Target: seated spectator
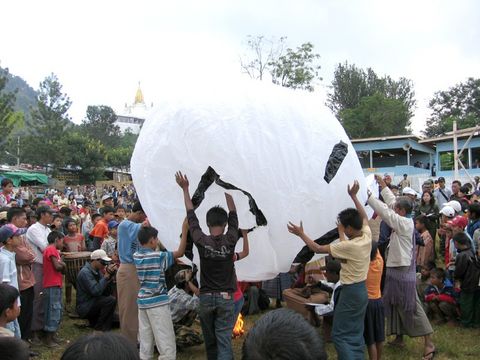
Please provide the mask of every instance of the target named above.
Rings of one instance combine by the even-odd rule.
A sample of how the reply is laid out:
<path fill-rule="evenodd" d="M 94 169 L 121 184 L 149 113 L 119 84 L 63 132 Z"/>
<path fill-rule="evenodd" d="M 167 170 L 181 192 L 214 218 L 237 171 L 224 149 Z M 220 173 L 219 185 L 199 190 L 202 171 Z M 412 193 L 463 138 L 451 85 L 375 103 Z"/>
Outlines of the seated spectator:
<path fill-rule="evenodd" d="M 453 238 L 454 243 L 458 253 L 456 260 L 456 266 L 454 275 L 455 281 L 459 281 L 461 290 L 460 297 L 460 302 L 461 324 L 466 327 L 480 327 L 480 288 L 479 284 L 480 274 L 480 262 L 472 250 L 469 239 L 465 233 L 458 233 Z"/>
<path fill-rule="evenodd" d="M 176 285 L 168 291 L 170 309 L 175 333 L 177 348 L 185 348 L 191 346 L 195 346 L 203 343 L 201 335 L 195 330 L 190 327 L 197 317 L 199 304 L 199 290 L 192 280 L 192 269 L 183 269 L 175 274 L 175 281 Z"/>
<path fill-rule="evenodd" d="M 341 285 L 340 280 L 339 282 L 340 276 L 341 265 L 339 261 L 334 259 L 330 259 L 327 264 L 323 269 L 326 271 L 325 274 L 327 281 L 322 283 L 332 289 L 330 300 L 327 304 L 320 304 L 315 306 L 307 305 L 308 309 L 314 310 L 313 318 L 316 318 L 316 316 L 323 316 L 323 330 L 324 340 L 329 343 L 331 336 L 331 329 L 333 322 L 333 312 L 335 303 L 336 291 Z"/>
<path fill-rule="evenodd" d="M 457 317 L 457 311 L 456 294 L 453 288 L 451 281 L 446 278 L 445 270 L 438 268 L 436 268 L 431 271 L 430 279 L 431 285 L 426 288 L 424 297 L 427 310 L 427 314 L 430 319 L 435 321 L 438 323 L 442 323 L 446 321 L 454 325 Z"/>
<path fill-rule="evenodd" d="M 61 360 L 117 360 L 121 359 L 130 360 L 140 360 L 139 354 L 135 345 L 122 335 L 111 332 L 107 333 L 88 335 L 78 339 L 68 347 L 62 355 Z"/>
<path fill-rule="evenodd" d="M 426 309 L 424 299 L 425 289 L 426 291 L 427 287 L 431 285 L 430 280 L 431 271 L 437 266 L 433 260 L 425 265 L 421 266 L 419 270 L 421 271 L 417 274 L 417 276 L 416 287 L 419 298 L 424 306 L 425 311 Z"/>
<path fill-rule="evenodd" d="M 112 289 L 111 286 L 116 270 L 116 264 L 109 264 L 112 259 L 107 256 L 104 250 L 96 250 L 90 254 L 91 261 L 86 263 L 77 276 L 77 295 L 76 310 L 79 316 L 89 320 L 90 326 L 99 331 L 108 331 L 111 329 L 116 305 L 116 300 L 111 294 Z M 101 273 L 106 270 L 104 275 Z"/>
<path fill-rule="evenodd" d="M 12 322 L 16 320 L 20 313 L 20 308 L 18 299 L 20 295 L 18 290 L 14 287 L 5 283 L 1 283 L 0 286 L 0 337 L 14 337 L 14 332 L 7 328 L 7 324 Z"/>
<path fill-rule="evenodd" d="M 14 337 L 2 336 L 0 334 L 0 358 L 3 360 L 30 360 L 30 352 L 26 342 Z"/>
<path fill-rule="evenodd" d="M 302 316 L 289 309 L 278 309 L 269 312 L 259 319 L 250 330 L 244 342 L 242 350 L 242 360 L 276 360 L 280 359 L 291 360 L 320 360 L 327 359 L 322 340 L 316 330 L 303 319 Z"/>

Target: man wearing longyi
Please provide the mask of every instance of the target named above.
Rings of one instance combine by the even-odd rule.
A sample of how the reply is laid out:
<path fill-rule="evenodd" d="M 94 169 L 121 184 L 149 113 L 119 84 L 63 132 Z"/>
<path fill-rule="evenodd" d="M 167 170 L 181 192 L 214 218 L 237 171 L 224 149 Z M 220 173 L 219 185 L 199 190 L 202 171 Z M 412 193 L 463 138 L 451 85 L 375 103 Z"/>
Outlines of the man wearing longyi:
<path fill-rule="evenodd" d="M 118 227 L 118 252 L 120 263 L 117 275 L 117 288 L 120 326 L 122 334 L 135 343 L 137 342 L 138 332 L 138 313 L 137 298 L 139 287 L 140 287 L 136 269 L 134 264 L 133 255 L 139 248 L 138 235 L 143 222 L 146 222 L 146 216 L 141 205 L 138 201 L 132 208 L 132 212 L 127 219 L 123 221 Z"/>

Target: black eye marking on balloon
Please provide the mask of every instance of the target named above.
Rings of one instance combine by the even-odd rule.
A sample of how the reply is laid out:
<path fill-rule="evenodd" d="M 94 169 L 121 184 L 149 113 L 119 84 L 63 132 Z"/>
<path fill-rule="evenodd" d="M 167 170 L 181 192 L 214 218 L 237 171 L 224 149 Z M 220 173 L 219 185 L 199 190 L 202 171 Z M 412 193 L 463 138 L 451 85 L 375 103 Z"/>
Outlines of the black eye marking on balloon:
<path fill-rule="evenodd" d="M 330 155 L 327 163 L 325 169 L 325 173 L 324 178 L 327 183 L 330 183 L 335 176 L 342 163 L 346 156 L 348 152 L 348 145 L 342 141 L 338 142 L 340 143 L 335 144 Z"/>
<path fill-rule="evenodd" d="M 227 190 L 237 190 L 243 193 L 248 198 L 249 202 L 250 211 L 255 217 L 257 226 L 263 226 L 267 225 L 267 221 L 264 215 L 257 205 L 255 200 L 250 193 L 220 179 L 220 177 L 213 168 L 209 166 L 205 173 L 202 176 L 198 186 L 195 192 L 192 197 L 192 202 L 195 208 L 199 206 L 204 199 L 206 190 L 211 186 L 213 182 Z"/>

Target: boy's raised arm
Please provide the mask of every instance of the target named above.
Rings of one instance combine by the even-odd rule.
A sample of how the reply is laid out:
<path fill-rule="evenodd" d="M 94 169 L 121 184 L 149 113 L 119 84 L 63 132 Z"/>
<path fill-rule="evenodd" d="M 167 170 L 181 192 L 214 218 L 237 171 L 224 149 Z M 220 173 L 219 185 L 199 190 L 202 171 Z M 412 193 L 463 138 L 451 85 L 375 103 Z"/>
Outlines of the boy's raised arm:
<path fill-rule="evenodd" d="M 363 206 L 360 202 L 357 197 L 357 194 L 360 188 L 359 183 L 356 179 L 352 186 L 348 185 L 347 190 L 347 191 L 355 205 L 356 208 L 360 214 L 363 220 L 363 225 L 368 225 L 368 217 Z"/>
<path fill-rule="evenodd" d="M 185 252 L 189 227 L 187 218 L 185 218 L 182 225 L 182 231 L 181 240 L 178 249 L 175 251 L 173 251 L 173 255 L 175 259 L 183 256 Z"/>
<path fill-rule="evenodd" d="M 175 177 L 177 184 L 181 187 L 183 191 L 184 197 L 185 206 L 187 211 L 191 210 L 195 210 L 189 193 L 189 182 L 187 176 L 182 174 L 179 170 L 175 175 Z"/>
<path fill-rule="evenodd" d="M 225 192 L 225 196 L 227 205 L 229 212 L 234 211 L 236 211 L 236 207 L 232 196 L 230 194 L 226 193 Z"/>

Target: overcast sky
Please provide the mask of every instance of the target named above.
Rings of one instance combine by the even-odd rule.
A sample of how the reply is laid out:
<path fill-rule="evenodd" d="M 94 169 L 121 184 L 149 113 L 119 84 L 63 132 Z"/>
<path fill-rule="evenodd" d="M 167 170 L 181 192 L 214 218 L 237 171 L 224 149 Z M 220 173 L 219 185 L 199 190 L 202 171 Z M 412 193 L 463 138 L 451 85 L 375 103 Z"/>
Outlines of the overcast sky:
<path fill-rule="evenodd" d="M 324 79 L 316 90 L 324 92 L 331 81 L 336 63 L 347 61 L 361 67 L 371 67 L 380 75 L 387 74 L 395 78 L 402 76 L 413 79 L 418 106 L 413 122 L 415 133 L 420 131 L 428 114 L 427 103 L 435 91 L 447 88 L 470 77 L 480 77 L 480 2 L 473 0 L 392 1 L 378 0 L 310 0 L 168 1 L 75 1 L 22 1 L 3 2 L 0 26 L 0 66 L 9 68 L 11 73 L 21 76 L 36 90 L 40 81 L 51 72 L 56 73 L 73 103 L 70 113 L 75 122 L 80 122 L 88 105 L 108 105 L 117 110 L 133 100 L 138 82 L 141 81 L 146 102 L 156 102 L 172 83 L 186 87 L 199 73 L 204 77 L 230 76 L 240 72 L 239 57 L 243 52 L 246 35 L 288 36 L 288 46 L 295 47 L 309 40 L 322 57 L 320 74 Z"/>

